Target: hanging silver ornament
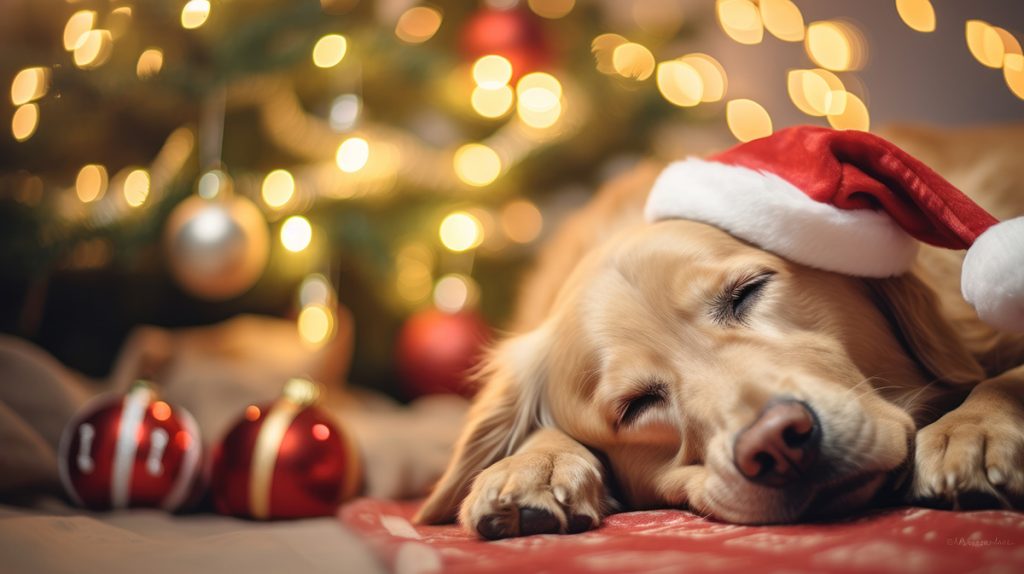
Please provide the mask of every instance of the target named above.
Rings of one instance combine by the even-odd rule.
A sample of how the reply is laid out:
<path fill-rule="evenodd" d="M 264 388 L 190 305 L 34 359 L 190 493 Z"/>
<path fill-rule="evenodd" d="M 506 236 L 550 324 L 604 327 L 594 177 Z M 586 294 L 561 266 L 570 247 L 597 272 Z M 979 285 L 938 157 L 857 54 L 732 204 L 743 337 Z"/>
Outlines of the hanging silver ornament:
<path fill-rule="evenodd" d="M 165 232 L 164 243 L 173 276 L 184 289 L 195 296 L 210 300 L 224 300 L 240 295 L 252 287 L 265 270 L 269 249 L 269 238 L 266 221 L 258 208 L 249 199 L 229 194 L 205 194 L 211 199 L 200 196 L 190 197 L 176 207 L 169 218 Z"/>

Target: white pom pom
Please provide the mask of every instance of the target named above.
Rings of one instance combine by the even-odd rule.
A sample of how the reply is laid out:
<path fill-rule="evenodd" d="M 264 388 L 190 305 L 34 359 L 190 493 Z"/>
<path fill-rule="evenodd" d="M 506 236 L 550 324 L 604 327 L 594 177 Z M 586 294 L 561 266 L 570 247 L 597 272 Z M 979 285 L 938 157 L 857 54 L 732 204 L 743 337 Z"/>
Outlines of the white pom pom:
<path fill-rule="evenodd" d="M 961 286 L 963 296 L 975 309 L 982 320 L 995 327 L 1011 331 L 1024 331 L 1024 216 L 996 224 L 979 236 L 967 253 L 963 263 Z"/>

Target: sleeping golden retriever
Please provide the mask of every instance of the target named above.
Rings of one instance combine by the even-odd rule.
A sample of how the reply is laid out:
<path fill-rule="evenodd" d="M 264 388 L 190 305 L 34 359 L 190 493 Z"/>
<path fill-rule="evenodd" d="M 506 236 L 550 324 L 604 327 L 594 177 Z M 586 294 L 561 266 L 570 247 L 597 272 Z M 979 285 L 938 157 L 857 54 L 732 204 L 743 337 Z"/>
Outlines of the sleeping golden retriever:
<path fill-rule="evenodd" d="M 661 166 L 644 165 L 609 185 L 566 225 L 542 253 L 535 274 L 525 283 L 512 335 L 494 349 L 482 374 L 486 384 L 474 405 L 449 467 L 417 517 L 422 522 L 458 521 L 485 538 L 588 530 L 617 508 L 687 507 L 695 512 L 736 523 L 779 523 L 839 515 L 882 499 L 924 501 L 958 508 L 1019 505 L 1024 495 L 1024 335 L 997 332 L 980 321 L 959 294 L 960 253 L 925 247 L 913 272 L 888 279 L 855 278 L 795 264 L 704 224 L 681 220 L 645 223 L 642 204 Z M 1024 168 L 1019 160 L 1024 129 L 965 130 L 945 136 L 906 128 L 885 135 L 937 170 L 1001 219 L 1024 212 Z"/>

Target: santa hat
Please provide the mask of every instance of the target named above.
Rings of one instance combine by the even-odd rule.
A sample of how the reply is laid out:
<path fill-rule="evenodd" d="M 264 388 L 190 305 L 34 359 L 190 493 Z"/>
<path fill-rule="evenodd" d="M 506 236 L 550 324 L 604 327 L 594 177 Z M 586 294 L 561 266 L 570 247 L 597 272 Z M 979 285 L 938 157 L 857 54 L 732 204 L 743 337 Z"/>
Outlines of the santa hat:
<path fill-rule="evenodd" d="M 661 173 L 648 197 L 645 212 L 648 221 L 679 218 L 707 223 L 800 264 L 854 276 L 885 277 L 908 272 L 916 256 L 917 240 L 949 249 L 967 249 L 961 280 L 962 293 L 986 323 L 1009 330 L 1024 330 L 1024 217 L 1000 222 L 935 172 L 888 141 L 868 133 L 804 126 L 785 129 L 762 139 L 744 143 L 706 159 L 693 158 L 671 164 Z"/>

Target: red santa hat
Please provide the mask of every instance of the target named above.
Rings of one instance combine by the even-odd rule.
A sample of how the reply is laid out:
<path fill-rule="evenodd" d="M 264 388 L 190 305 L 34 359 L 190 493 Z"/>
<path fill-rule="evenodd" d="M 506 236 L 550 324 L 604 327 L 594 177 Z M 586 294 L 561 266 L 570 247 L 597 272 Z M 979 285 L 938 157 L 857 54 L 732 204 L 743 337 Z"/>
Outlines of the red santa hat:
<path fill-rule="evenodd" d="M 785 129 L 764 138 L 742 144 L 706 159 L 692 158 L 669 165 L 660 175 L 648 197 L 645 213 L 649 221 L 678 218 L 704 222 L 798 263 L 844 274 L 866 277 L 887 277 L 907 272 L 914 261 L 919 241 L 951 249 L 967 249 L 961 276 L 962 293 L 986 323 L 1007 330 L 1024 330 L 1024 217 L 1000 222 L 938 174 L 890 142 L 869 133 L 803 126 Z"/>

